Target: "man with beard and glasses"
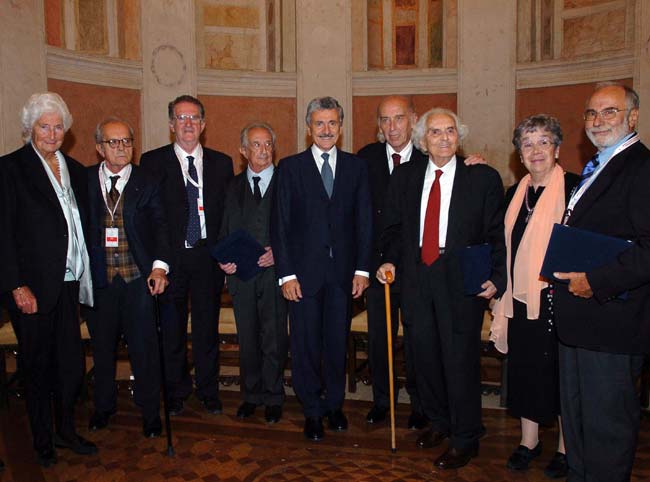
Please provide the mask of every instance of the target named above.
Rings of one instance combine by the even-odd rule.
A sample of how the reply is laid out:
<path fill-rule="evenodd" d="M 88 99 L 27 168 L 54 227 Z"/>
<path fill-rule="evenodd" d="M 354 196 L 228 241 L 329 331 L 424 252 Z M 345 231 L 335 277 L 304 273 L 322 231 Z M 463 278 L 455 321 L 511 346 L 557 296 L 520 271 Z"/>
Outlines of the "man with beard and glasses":
<path fill-rule="evenodd" d="M 640 401 L 635 387 L 646 355 L 650 350 L 650 219 L 647 212 L 650 200 L 650 153 L 635 131 L 639 115 L 639 97 L 632 89 L 617 83 L 599 83 L 587 103 L 584 114 L 585 132 L 598 151 L 585 167 L 579 184 L 568 203 L 563 223 L 569 226 L 631 241 L 631 246 L 605 264 L 587 272 L 555 273 L 556 277 L 570 282 L 556 284 L 554 305 L 559 341 L 560 387 L 562 422 L 569 468 L 568 481 L 626 481 L 630 479 L 640 423 Z"/>
<path fill-rule="evenodd" d="M 372 217 L 367 168 L 363 160 L 336 147 L 343 119 L 343 109 L 333 97 L 314 98 L 308 105 L 306 117 L 307 130 L 314 143 L 304 152 L 280 160 L 271 225 L 271 242 L 276 264 L 276 271 L 285 298 L 289 300 L 292 382 L 296 393 L 302 403 L 305 417 L 304 434 L 309 440 L 320 440 L 323 436 L 322 416 L 327 416 L 330 430 L 338 431 L 347 430 L 348 422 L 342 410 L 345 392 L 345 372 L 346 344 L 351 318 L 351 299 L 360 297 L 368 285 L 372 235 L 371 231 Z"/>

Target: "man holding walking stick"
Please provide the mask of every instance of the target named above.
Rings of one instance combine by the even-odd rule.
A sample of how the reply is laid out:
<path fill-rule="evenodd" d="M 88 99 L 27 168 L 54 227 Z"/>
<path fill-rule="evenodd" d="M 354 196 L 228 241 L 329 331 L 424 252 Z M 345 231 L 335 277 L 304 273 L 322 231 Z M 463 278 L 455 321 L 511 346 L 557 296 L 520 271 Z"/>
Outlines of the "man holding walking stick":
<path fill-rule="evenodd" d="M 99 165 L 89 168 L 90 227 L 89 251 L 96 299 L 95 306 L 88 314 L 88 326 L 90 331 L 95 371 L 94 403 L 95 409 L 89 423 L 89 430 L 98 430 L 107 427 L 110 415 L 116 411 L 115 360 L 116 347 L 121 335 L 125 335 L 135 382 L 134 398 L 143 415 L 143 435 L 148 438 L 160 436 L 162 428 L 159 412 L 161 374 L 154 315 L 153 296 L 163 293 L 168 284 L 167 276 L 170 256 L 168 226 L 159 193 L 159 184 L 146 172 L 131 164 L 133 156 L 133 130 L 126 122 L 115 118 L 108 118 L 97 126 L 95 134 L 96 148 L 103 160 Z"/>

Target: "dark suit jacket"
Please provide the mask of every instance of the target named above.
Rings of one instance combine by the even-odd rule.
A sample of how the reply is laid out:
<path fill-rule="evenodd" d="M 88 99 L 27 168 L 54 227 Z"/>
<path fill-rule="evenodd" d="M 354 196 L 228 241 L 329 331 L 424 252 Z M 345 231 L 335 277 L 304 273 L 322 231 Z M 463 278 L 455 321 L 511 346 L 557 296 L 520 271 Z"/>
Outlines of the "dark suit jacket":
<path fill-rule="evenodd" d="M 246 228 L 244 209 L 244 200 L 247 190 L 251 191 L 247 176 L 246 169 L 244 171 L 233 178 L 228 187 L 226 195 L 224 215 L 221 228 L 220 239 L 238 230 Z M 248 284 L 241 281 L 238 276 L 228 276 L 228 290 L 231 295 L 236 295 L 239 288 Z M 269 185 L 264 195 L 265 200 L 269 197 L 269 201 L 273 203 L 277 174 L 275 171 Z M 269 211 L 269 218 L 266 219 L 267 227 L 270 223 L 270 209 Z M 278 286 L 277 280 L 273 280 L 273 288 Z M 262 243 L 265 241 L 257 238 L 258 242 Z M 267 269 L 275 269 L 273 266 Z"/>
<path fill-rule="evenodd" d="M 178 159 L 174 151 L 173 143 L 142 154 L 139 165 L 144 169 L 152 173 L 160 179 L 162 199 L 170 229 L 170 242 L 173 250 L 180 250 L 185 248 L 185 241 L 189 208 L 183 176 Z M 217 243 L 223 214 L 226 188 L 233 175 L 232 161 L 230 157 L 218 151 L 203 147 L 203 194 L 204 208 L 208 246 Z"/>
<path fill-rule="evenodd" d="M 10 292 L 18 286 L 28 285 L 37 299 L 39 313 L 47 312 L 54 307 L 64 282 L 68 243 L 68 227 L 57 197 L 40 159 L 30 143 L 0 159 L 0 225 L 0 292 Z M 87 180 L 86 169 L 70 157 L 65 156 L 66 163 L 84 231 L 86 231 L 87 213 Z M 16 309 L 11 298 L 9 309 Z"/>
<path fill-rule="evenodd" d="M 446 262 L 453 277 L 462 287 L 462 275 L 457 255 L 460 249 L 472 245 L 488 243 L 492 246 L 492 274 L 490 278 L 497 288 L 497 298 L 504 291 L 506 283 L 504 231 L 503 220 L 504 191 L 500 177 L 496 170 L 486 165 L 465 166 L 463 158 L 458 156 L 449 210 L 449 217 L 446 241 L 446 252 L 438 262 Z M 417 268 L 421 261 L 419 242 L 420 222 L 420 207 L 425 174 L 429 159 L 415 159 L 397 168 L 392 175 L 385 215 L 385 230 L 382 237 L 386 244 L 385 261 L 401 268 L 402 294 L 417 293 Z M 464 299 L 464 294 L 459 290 L 455 291 Z"/>
<path fill-rule="evenodd" d="M 304 295 L 314 295 L 326 280 L 326 267 L 330 265 L 329 254 L 331 249 L 333 254 L 334 278 L 344 291 L 349 293 L 355 270 L 369 271 L 372 236 L 372 216 L 366 163 L 354 155 L 338 150 L 332 199 L 328 198 L 321 177 L 310 148 L 303 152 L 281 160 L 277 169 L 276 193 L 271 222 L 271 239 L 278 278 L 296 274 Z"/>
<path fill-rule="evenodd" d="M 567 225 L 633 241 L 634 245 L 608 264 L 587 273 L 587 277 L 594 293 L 591 299 L 578 298 L 569 293 L 565 284 L 556 282 L 555 299 L 558 336 L 563 343 L 598 351 L 617 353 L 650 353 L 650 217 L 647 212 L 650 205 L 650 151 L 639 141 L 612 158 L 577 204 Z M 627 291 L 628 299 L 618 299 L 617 295 Z"/>
<path fill-rule="evenodd" d="M 386 150 L 386 144 L 382 142 L 377 142 L 364 146 L 357 154 L 367 161 L 373 216 L 373 237 L 371 263 L 371 281 L 376 282 L 374 274 L 377 269 L 382 263 L 383 249 L 380 243 L 381 235 L 384 229 L 384 218 L 383 214 L 385 207 L 391 175 L 388 165 L 389 161 Z M 413 146 L 411 157 L 409 162 L 417 159 L 426 160 L 427 156 Z"/>
<path fill-rule="evenodd" d="M 171 255 L 167 219 L 162 206 L 158 181 L 145 171 L 134 165 L 120 201 L 122 205 L 124 224 L 130 251 L 141 274 L 145 279 L 150 274 L 154 260 L 160 260 L 169 264 Z M 100 164 L 88 168 L 88 182 L 90 226 L 88 242 L 94 289 L 102 288 L 108 285 L 104 241 L 104 219 L 106 210 L 98 173 Z"/>

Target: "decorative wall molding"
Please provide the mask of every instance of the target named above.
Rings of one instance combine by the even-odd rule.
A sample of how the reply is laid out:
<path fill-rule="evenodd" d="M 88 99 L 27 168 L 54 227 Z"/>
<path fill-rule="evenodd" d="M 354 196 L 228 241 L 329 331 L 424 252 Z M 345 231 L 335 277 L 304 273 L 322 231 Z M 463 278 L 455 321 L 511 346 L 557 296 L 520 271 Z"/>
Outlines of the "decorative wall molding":
<path fill-rule="evenodd" d="M 517 69 L 517 89 L 534 88 L 569 85 L 627 78 L 632 78 L 634 74 L 634 56 L 630 52 L 618 55 L 591 59 L 572 61 L 544 61 L 527 64 L 518 64 Z"/>
<path fill-rule="evenodd" d="M 407 70 L 377 71 L 357 72 L 352 74 L 352 88 L 354 96 L 364 96 L 398 94 L 428 94 L 453 93 L 457 91 L 457 74 L 456 69 L 449 69 L 441 68 L 439 69 Z"/>
<path fill-rule="evenodd" d="M 120 59 L 110 57 L 85 54 L 55 47 L 47 46 L 47 74 L 48 78 L 95 85 L 135 89 L 140 90 L 142 86 L 142 62 Z"/>
<path fill-rule="evenodd" d="M 198 93 L 202 95 L 213 95 L 247 97 L 269 97 L 296 98 L 296 73 L 264 72 L 222 71 L 207 69 L 200 69 L 198 77 Z"/>
<path fill-rule="evenodd" d="M 517 89 L 559 86 L 634 77 L 634 56 L 630 52 L 613 56 L 574 61 L 544 61 L 517 65 Z M 142 89 L 142 62 L 85 54 L 55 47 L 47 46 L 47 74 L 48 78 L 95 85 L 135 89 Z M 457 92 L 457 69 L 425 69 L 421 70 L 401 70 L 356 72 L 352 74 L 352 84 L 353 96 L 366 96 L 396 94 L 432 94 Z M 296 73 L 270 72 L 220 71 L 209 69 L 200 69 L 198 77 L 198 93 L 202 95 L 220 95 L 229 96 L 294 98 L 296 94 Z"/>

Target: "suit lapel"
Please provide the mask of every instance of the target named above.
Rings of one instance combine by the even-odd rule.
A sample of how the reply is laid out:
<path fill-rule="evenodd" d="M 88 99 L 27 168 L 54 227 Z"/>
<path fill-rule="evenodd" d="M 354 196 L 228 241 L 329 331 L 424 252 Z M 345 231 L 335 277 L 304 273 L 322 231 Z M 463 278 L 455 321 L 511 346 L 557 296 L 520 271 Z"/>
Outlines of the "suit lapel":
<path fill-rule="evenodd" d="M 187 199 L 185 185 L 183 175 L 180 164 L 175 152 L 173 144 L 170 144 L 168 149 L 167 164 L 166 169 L 171 182 L 172 189 L 176 192 L 176 197 L 187 206 Z"/>
<path fill-rule="evenodd" d="M 124 189 L 122 202 L 123 202 L 122 208 L 125 221 L 125 223 L 127 219 L 131 220 L 134 214 L 139 199 L 142 194 L 141 182 L 141 178 L 140 174 L 135 167 L 133 167 L 127 183 Z"/>
<path fill-rule="evenodd" d="M 324 186 L 321 175 L 319 171 L 310 147 L 307 150 L 303 152 L 303 168 L 304 178 L 306 181 L 315 191 L 320 193 L 321 197 L 328 199 L 327 193 Z M 337 176 L 335 173 L 335 179 L 332 197 L 336 191 L 336 180 Z M 337 159 L 337 174 L 339 165 L 339 159 Z M 336 153 L 340 159 L 340 151 Z"/>
<path fill-rule="evenodd" d="M 415 214 L 415 218 L 413 221 L 413 230 L 412 235 L 416 245 L 419 246 L 420 234 L 421 204 L 425 176 L 428 164 L 428 159 L 412 159 L 408 162 L 413 162 L 413 168 L 415 169 L 413 178 L 415 184 L 410 188 L 408 193 L 411 197 L 410 202 L 405 205 L 416 207 L 411 211 Z"/>
<path fill-rule="evenodd" d="M 467 179 L 467 170 L 462 157 L 456 156 L 456 166 L 448 216 L 448 223 L 446 241 L 446 248 L 454 247 L 457 241 L 459 224 L 462 219 L 462 212 L 464 204 L 462 197 L 464 193 L 470 192 L 466 187 Z"/>
<path fill-rule="evenodd" d="M 55 205 L 60 208 L 60 204 L 57 198 L 56 193 L 49 178 L 48 173 L 44 170 L 48 168 L 44 166 L 38 155 L 30 144 L 25 146 L 24 155 L 24 163 L 26 172 L 28 173 L 26 177 L 31 180 L 36 188 L 51 202 Z"/>
<path fill-rule="evenodd" d="M 625 160 L 636 143 L 623 151 L 610 160 L 602 171 L 583 195 L 574 208 L 573 212 L 570 217 L 568 224 L 573 225 L 598 199 L 609 187 L 622 170 L 625 164 Z"/>

